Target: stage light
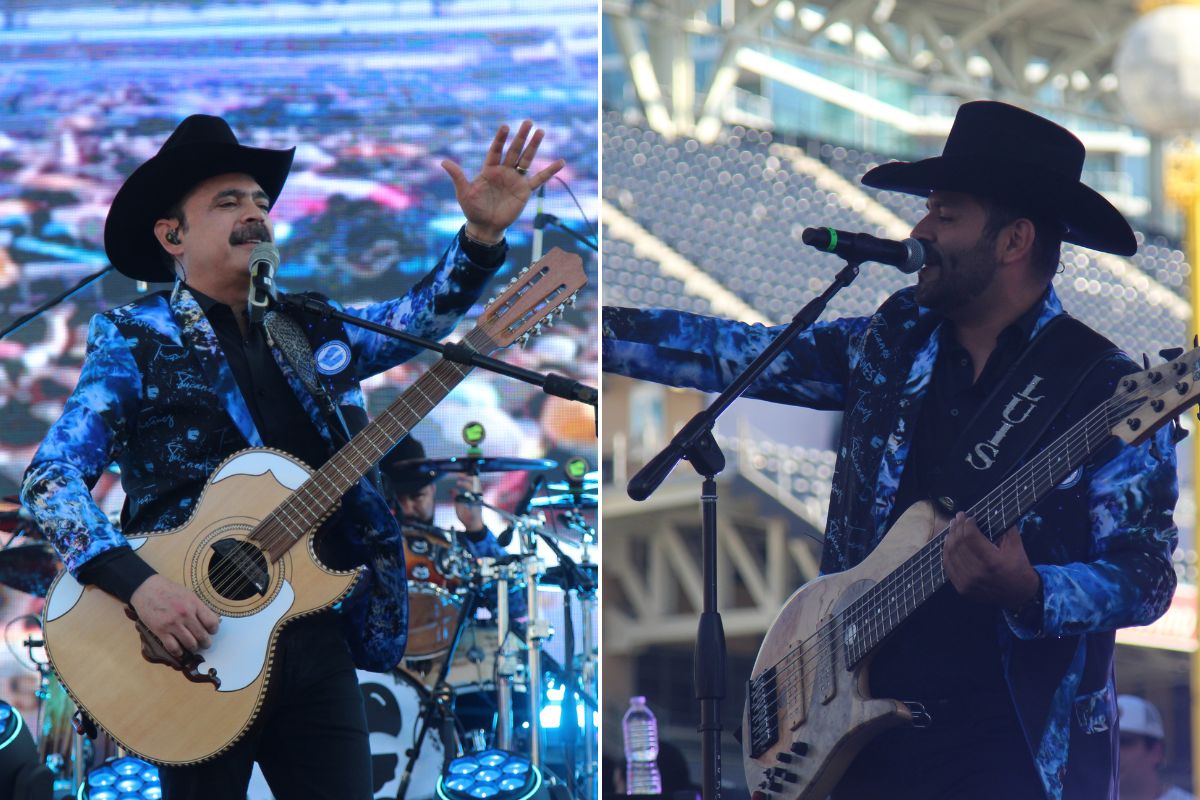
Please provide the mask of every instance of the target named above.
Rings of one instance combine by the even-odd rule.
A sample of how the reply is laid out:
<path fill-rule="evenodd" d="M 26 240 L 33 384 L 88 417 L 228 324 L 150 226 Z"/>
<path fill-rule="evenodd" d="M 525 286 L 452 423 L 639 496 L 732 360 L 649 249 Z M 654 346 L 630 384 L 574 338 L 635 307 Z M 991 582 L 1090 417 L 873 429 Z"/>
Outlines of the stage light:
<path fill-rule="evenodd" d="M 131 756 L 110 759 L 89 771 L 77 794 L 77 800 L 161 800 L 162 794 L 157 767 L 141 759 Z"/>
<path fill-rule="evenodd" d="M 504 751 L 493 749 L 454 759 L 437 782 L 437 794 L 440 800 L 530 800 L 542 787 L 541 773 L 526 757 Z"/>

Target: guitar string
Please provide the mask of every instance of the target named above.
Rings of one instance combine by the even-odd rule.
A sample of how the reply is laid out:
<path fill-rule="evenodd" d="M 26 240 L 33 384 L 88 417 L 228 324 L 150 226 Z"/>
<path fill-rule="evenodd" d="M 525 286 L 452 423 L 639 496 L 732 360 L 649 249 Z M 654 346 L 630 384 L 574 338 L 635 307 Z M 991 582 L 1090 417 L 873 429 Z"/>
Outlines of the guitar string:
<path fill-rule="evenodd" d="M 1101 406 L 1066 434 L 1057 442 L 1043 452 L 1048 453 L 1057 450 L 1061 450 L 1063 446 L 1069 447 L 1072 442 L 1068 441 L 1074 435 L 1074 443 L 1078 445 L 1078 434 L 1082 433 L 1086 444 L 1089 434 L 1089 426 L 1094 423 L 1100 412 L 1117 411 L 1111 418 L 1116 421 L 1145 400 L 1130 396 L 1120 398 L 1114 398 L 1114 403 L 1118 400 L 1129 408 L 1105 408 L 1106 404 Z M 777 675 L 783 675 L 783 690 L 794 690 L 797 686 L 797 674 L 787 674 L 799 669 L 799 679 L 803 678 L 803 671 L 809 661 L 807 656 L 812 655 L 810 643 L 813 637 L 809 639 L 799 645 L 782 658 L 774 667 L 777 671 Z M 943 530 L 930 544 L 934 546 L 924 548 L 907 562 L 905 566 L 910 571 L 923 569 L 929 566 L 930 560 L 936 557 L 935 567 L 941 571 L 940 548 L 941 544 L 947 531 Z M 989 500 L 994 504 L 998 498 L 992 496 L 999 494 L 999 501 L 1004 505 L 1010 498 L 1005 495 L 1016 494 L 1016 508 L 1020 508 L 1020 493 L 1022 488 L 1028 490 L 1030 482 L 1013 480 L 1003 484 L 975 507 L 983 507 Z M 840 633 L 844 630 L 846 618 L 839 616 L 822 627 L 817 634 L 824 640 L 816 643 L 818 647 L 828 644 L 830 638 Z M 1030 462 L 1030 469 L 1021 471 L 1035 473 L 1034 466 L 1043 466 L 1047 468 L 1046 477 L 1051 477 L 1053 473 L 1052 466 L 1053 459 L 1048 458 L 1042 459 L 1045 464 L 1037 465 L 1038 457 Z M 767 706 L 766 710 L 775 713 L 778 705 L 768 692 L 765 698 L 761 692 L 757 697 Z M 777 667 L 785 661 L 790 661 L 789 668 L 779 672 Z M 1066 472 L 1062 472 L 1056 479 L 1052 477 L 1050 483 L 1046 486 L 1054 486 Z M 1112 431 L 1097 431 L 1097 435 L 1104 433 L 1103 441 L 1107 441 L 1107 434 Z M 854 651 L 858 658 L 862 657 L 862 653 Z M 871 624 L 879 620 L 875 618 L 871 620 Z M 774 686 L 780 685 L 778 678 Z M 869 628 L 874 631 L 874 623 Z M 884 627 L 891 622 L 889 618 Z M 897 618 L 896 624 L 903 620 Z M 944 574 L 940 579 L 944 583 Z M 794 663 L 795 669 L 789 669 Z M 1032 480 L 1037 481 L 1036 474 Z M 891 588 L 896 588 L 894 583 Z M 842 644 L 839 640 L 836 644 Z M 917 603 L 923 602 L 924 598 Z"/>
<path fill-rule="evenodd" d="M 361 446 L 365 441 L 382 454 L 379 444 L 369 437 L 378 431 L 387 435 L 385 428 L 400 428 L 392 433 L 401 436 L 430 410 L 414 411 L 412 405 L 406 401 L 407 392 L 377 419 L 377 423 L 363 430 L 367 434 L 354 440 L 330 459 L 328 472 L 316 471 L 305 483 L 289 496 L 250 533 L 251 540 L 265 546 L 274 563 L 288 548 L 276 555 L 275 547 L 286 541 L 289 547 L 299 541 L 354 483 L 341 468 L 348 465 L 353 471 L 359 469 L 351 462 L 355 455 L 360 455 Z M 214 586 L 220 593 L 229 592 L 237 581 L 249 578 L 246 574 L 231 565 L 229 569 L 214 571 Z M 417 385 L 428 376 L 445 386 L 438 372 L 442 365 L 460 366 L 443 361 L 436 364 L 413 384 Z M 347 486 L 339 492 L 337 482 L 327 477 L 335 471 Z M 368 459 L 359 477 L 375 462 Z M 401 417 L 405 414 L 413 420 L 409 423 Z M 293 534 L 290 530 L 303 530 L 300 535 Z M 324 496 L 323 500 L 315 495 L 318 491 Z M 441 369 L 441 373 L 458 371 Z M 465 377 L 466 370 L 458 378 Z M 427 401 L 428 396 L 420 392 Z M 453 374 L 445 376 L 453 379 Z"/>
<path fill-rule="evenodd" d="M 293 493 L 286 498 L 251 531 L 249 539 L 265 546 L 272 562 L 279 560 L 274 551 L 277 545 L 290 539 L 289 547 L 299 541 L 336 502 L 340 494 L 330 494 L 329 488 L 336 490 L 336 483 L 332 481 L 323 482 L 320 469 Z M 379 446 L 370 436 L 376 431 L 385 432 L 384 427 L 399 422 L 402 433 L 411 427 L 398 419 L 400 412 L 406 411 L 415 416 L 418 412 L 414 412 L 401 397 L 392 408 L 380 415 L 379 424 L 363 431 L 367 434 L 357 439 L 331 458 L 327 466 L 342 454 L 346 454 L 329 468 L 331 472 L 336 471 L 348 485 L 352 485 L 340 467 L 352 458 L 364 442 L 369 443 L 379 452 Z M 223 595 L 231 591 L 239 581 L 249 581 L 249 575 L 237 565 L 226 561 L 214 569 L 212 583 L 216 591 Z M 301 535 L 293 535 L 288 528 L 303 530 Z M 323 501 L 324 512 L 312 514 L 314 508 L 319 510 Z M 238 559 L 243 567 L 249 560 Z M 323 500 L 315 495 L 318 491 L 324 496 Z M 435 372 L 436 364 L 426 375 Z"/>
<path fill-rule="evenodd" d="M 275 546 L 290 539 L 289 547 L 299 541 L 353 484 L 341 467 L 346 464 L 353 470 L 359 470 L 350 460 L 359 454 L 363 443 L 369 443 L 380 456 L 387 450 L 379 444 L 390 437 L 386 427 L 399 426 L 390 436 L 401 437 L 433 408 L 435 401 L 425 411 L 414 411 L 412 405 L 404 401 L 406 392 L 373 423 L 349 444 L 329 459 L 330 472 L 336 471 L 346 484 L 346 488 L 338 493 L 336 482 L 326 479 L 319 470 L 289 496 L 251 532 L 250 539 L 266 546 L 273 561 L 278 560 L 274 553 Z M 416 388 L 426 378 L 439 384 L 446 394 L 470 372 L 463 366 L 442 359 L 413 384 Z M 248 580 L 248 575 L 235 564 L 222 569 L 229 561 L 214 570 L 213 586 L 222 594 L 230 590 L 238 580 Z M 321 499 L 314 497 L 317 490 L 324 495 L 324 511 L 313 515 L 312 508 L 320 509 Z M 376 461 L 367 459 L 359 477 Z M 429 396 L 418 387 L 417 392 L 429 403 Z M 292 534 L 288 528 L 304 530 L 300 536 Z M 413 420 L 407 422 L 400 418 L 405 411 Z M 377 432 L 384 435 L 379 441 L 372 438 Z M 474 345 L 469 334 L 465 341 Z M 443 377 L 451 381 L 449 387 Z"/>
<path fill-rule="evenodd" d="M 379 457 L 435 407 L 470 371 L 470 367 L 442 359 L 411 386 L 429 406 L 422 412 L 414 412 L 411 406 L 403 401 L 407 392 L 383 413 L 378 420 L 355 437 L 254 527 L 248 537 L 251 541 L 266 545 L 271 562 L 277 561 L 284 552 L 315 528 L 321 519 L 353 484 L 362 477 L 378 459 L 366 459 L 362 467 L 356 466 L 351 459 L 362 455 L 360 444 L 371 444 Z M 524 316 L 509 325 L 510 343 L 524 331 L 511 330 L 515 325 L 528 329 L 550 318 L 574 297 L 578 289 L 571 290 L 564 282 L 537 300 L 538 305 L 526 311 Z M 250 576 L 244 567 L 258 568 L 238 549 L 234 556 L 217 566 L 210 581 L 219 594 L 230 591 L 237 581 L 249 582 Z M 477 324 L 462 341 L 478 352 L 490 352 L 500 346 Z M 551 268 L 545 267 L 518 286 L 508 302 L 510 306 L 535 284 L 546 277 Z M 441 399 L 434 401 L 426 395 L 420 383 L 427 377 L 440 384 Z M 512 313 L 512 308 L 502 307 L 492 314 L 491 324 Z M 346 485 L 340 490 L 329 475 L 336 471 Z M 324 495 L 324 506 L 313 502 L 316 489 Z M 437 372 L 444 365 L 451 374 L 445 376 L 451 383 L 447 384 Z M 409 423 L 399 419 L 399 411 L 407 412 L 413 418 Z M 277 557 L 274 553 L 274 547 L 284 541 L 287 545 Z M 396 422 L 400 428 L 390 434 L 383 428 Z M 353 479 L 340 469 L 343 465 L 350 467 Z M 384 437 L 378 441 L 371 438 L 378 430 Z M 380 443 L 390 440 L 391 444 L 383 448 Z M 292 529 L 302 530 L 299 535 L 291 533 Z M 308 495 L 307 504 L 301 495 Z"/>
<path fill-rule="evenodd" d="M 394 436 L 401 438 L 441 400 L 432 401 L 421 386 L 423 380 L 436 381 L 444 392 L 442 399 L 470 372 L 466 366 L 443 359 L 436 363 L 411 386 L 429 406 L 424 412 L 413 410 L 417 404 L 407 402 L 409 391 L 403 394 L 369 426 L 334 455 L 254 527 L 247 539 L 264 546 L 272 563 L 316 526 L 321 517 L 328 513 L 344 493 L 367 472 L 375 461 L 367 459 L 361 472 L 353 462 L 354 457 L 363 455 L 360 451 L 363 443 L 368 443 L 381 456 L 386 452 L 372 436 L 377 432 L 383 434 L 382 442 Z M 251 573 L 244 568 L 257 569 L 252 560 L 238 549 L 239 558 L 225 560 L 214 568 L 210 581 L 215 591 L 223 596 L 239 585 L 251 582 Z M 474 332 L 480 331 L 483 339 L 488 337 L 477 327 L 464 339 L 464 343 L 475 347 L 479 342 L 472 340 Z M 328 476 L 334 472 L 338 473 L 346 487 L 339 492 L 337 482 Z M 344 465 L 359 473 L 353 480 L 341 469 Z M 285 541 L 287 545 L 277 556 L 274 549 Z M 400 416 L 405 413 L 414 419 L 410 422 L 404 421 Z M 291 530 L 301 530 L 301 534 L 293 534 Z M 316 496 L 318 491 L 323 495 L 323 499 Z"/>
<path fill-rule="evenodd" d="M 861 624 L 867 620 L 869 631 L 876 631 L 877 615 L 868 616 L 870 603 L 886 592 L 894 596 L 908 579 L 910 591 L 913 574 L 919 575 L 931 566 L 941 569 L 941 548 L 948 531 L 946 527 L 898 569 L 854 602 L 851 607 L 828 622 L 786 654 L 767 671 L 775 670 L 774 688 L 757 696 L 766 710 L 773 714 L 779 710 L 772 693 L 778 695 L 781 681 L 783 691 L 790 695 L 802 681 L 805 669 L 821 649 L 828 651 L 830 642 L 841 644 L 840 635 L 848 623 Z M 1058 482 L 1053 477 L 1054 462 L 1062 457 L 1064 449 L 1068 458 L 1081 439 L 1085 446 L 1084 459 L 1090 454 L 1090 428 L 1104 416 L 1106 429 L 1144 402 L 1146 398 L 1131 394 L 1109 399 L 1077 423 L 1055 442 L 1032 459 L 1027 467 L 989 493 L 971 511 L 989 510 L 989 516 L 974 514 L 977 520 L 982 519 L 981 530 L 989 525 L 990 511 L 997 503 L 1001 508 L 1001 516 L 1010 499 L 1018 510 L 1023 489 L 1027 491 L 1032 482 L 1041 485 L 1036 473 L 1038 468 L 1044 468 L 1051 481 L 1041 488 L 1050 488 Z M 1030 479 L 1015 480 L 1024 473 L 1029 473 Z"/>
<path fill-rule="evenodd" d="M 814 644 L 811 636 L 787 654 L 775 665 L 777 678 L 782 675 L 784 689 L 796 689 L 798 675 L 801 679 L 814 647 L 827 649 L 830 639 L 843 631 L 848 620 L 860 625 L 869 604 L 862 601 L 875 600 L 886 590 L 893 595 L 901 580 L 886 582 L 903 573 L 910 579 L 913 572 L 919 573 L 932 565 L 941 570 L 940 549 L 948 529 L 944 529 L 898 569 L 857 600 L 847 611 L 852 612 L 848 617 L 845 612 L 824 625 L 813 635 L 821 638 Z M 1129 405 L 1129 409 L 1105 408 L 1118 398 L 1100 406 L 1034 459 L 1023 472 L 1034 473 L 1037 466 L 1047 466 L 1047 476 L 1052 476 L 1052 455 L 1065 447 L 1069 450 L 1073 444 L 1078 445 L 1080 432 L 1086 445 L 1089 439 L 1089 427 L 1094 424 L 1101 413 L 1117 410 L 1112 419 L 1118 419 L 1141 402 L 1134 398 L 1122 397 L 1120 403 Z M 1015 493 L 1017 509 L 1020 504 L 1021 487 L 1028 488 L 1029 483 L 1015 480 L 1016 476 L 1012 480 L 1004 482 L 975 506 L 976 510 L 998 502 L 1003 506 Z M 871 617 L 869 630 L 874 631 L 877 617 Z M 1047 487 L 1054 486 L 1061 477 L 1051 480 Z M 778 666 L 786 661 L 790 662 L 781 672 Z M 773 705 L 773 698 L 765 697 L 765 702 Z"/>

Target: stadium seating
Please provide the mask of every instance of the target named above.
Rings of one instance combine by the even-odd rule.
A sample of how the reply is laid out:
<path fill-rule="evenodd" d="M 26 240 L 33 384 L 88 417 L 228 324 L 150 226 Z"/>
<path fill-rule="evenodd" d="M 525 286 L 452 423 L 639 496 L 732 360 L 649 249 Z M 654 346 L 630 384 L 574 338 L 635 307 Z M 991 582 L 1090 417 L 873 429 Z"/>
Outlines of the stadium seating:
<path fill-rule="evenodd" d="M 773 321 L 786 321 L 809 299 L 826 286 L 840 265 L 836 258 L 810 250 L 799 242 L 804 227 L 821 226 L 880 234 L 886 233 L 863 218 L 861 197 L 844 197 L 827 190 L 771 146 L 771 134 L 734 127 L 716 144 L 706 145 L 690 139 L 667 141 L 655 132 L 627 122 L 612 112 L 603 120 L 604 199 L 637 220 L 644 228 L 710 274 L 733 293 Z M 1186 287 L 1188 267 L 1182 253 L 1163 238 L 1139 236 L 1142 247 L 1132 260 L 1115 259 L 1068 245 L 1063 251 L 1062 269 L 1054 284 L 1067 310 L 1099 327 L 1129 352 L 1155 355 L 1163 348 L 1184 345 L 1188 334 L 1178 302 L 1168 309 L 1154 303 L 1146 289 L 1166 289 L 1178 298 Z M 834 299 L 824 317 L 868 314 L 888 295 L 911 282 L 911 278 L 886 267 L 868 265 L 854 285 Z M 654 265 L 636 264 L 623 254 L 605 261 L 606 302 L 648 305 L 652 301 L 634 298 L 629 289 L 645 290 L 630 274 L 654 276 Z M 864 171 L 887 159 L 831 145 L 819 146 L 819 159 L 856 185 Z M 911 225 L 925 212 L 923 198 L 865 189 L 866 195 Z M 689 304 L 658 287 L 654 304 L 683 308 Z"/>

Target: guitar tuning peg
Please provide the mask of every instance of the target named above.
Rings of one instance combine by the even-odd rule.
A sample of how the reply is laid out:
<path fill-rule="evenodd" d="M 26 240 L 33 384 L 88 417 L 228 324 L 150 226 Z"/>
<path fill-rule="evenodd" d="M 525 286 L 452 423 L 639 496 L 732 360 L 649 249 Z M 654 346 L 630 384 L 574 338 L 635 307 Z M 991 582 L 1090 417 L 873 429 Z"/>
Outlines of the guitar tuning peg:
<path fill-rule="evenodd" d="M 491 305 L 495 302 L 496 298 L 494 295 L 487 300 L 486 305 Z"/>
<path fill-rule="evenodd" d="M 552 312 L 547 318 L 544 324 L 546 328 L 552 327 L 554 323 L 554 313 Z"/>
<path fill-rule="evenodd" d="M 537 335 L 541 332 L 543 325 L 540 321 L 534 327 L 532 331 L 533 335 Z"/>

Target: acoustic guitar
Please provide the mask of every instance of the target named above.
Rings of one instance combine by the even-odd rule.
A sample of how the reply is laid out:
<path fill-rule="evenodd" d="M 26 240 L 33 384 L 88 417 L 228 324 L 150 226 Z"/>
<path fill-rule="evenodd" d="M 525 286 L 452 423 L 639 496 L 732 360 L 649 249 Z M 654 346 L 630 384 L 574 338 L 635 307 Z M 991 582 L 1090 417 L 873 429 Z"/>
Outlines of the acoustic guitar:
<path fill-rule="evenodd" d="M 941 557 L 950 522 L 931 503 L 919 502 L 905 511 L 876 547 L 860 564 L 844 572 L 818 577 L 791 595 L 769 628 L 752 669 L 742 723 L 742 744 L 747 784 L 757 800 L 824 800 L 866 743 L 883 730 L 919 719 L 925 712 L 897 700 L 869 696 L 869 662 L 881 643 L 947 581 Z M 1194 349 L 1163 365 L 1124 377 L 1111 396 L 966 511 L 990 540 L 996 541 L 1026 512 L 1114 437 L 1136 446 L 1200 398 L 1200 349 Z"/>
<path fill-rule="evenodd" d="M 269 448 L 248 449 L 232 455 L 212 473 L 188 522 L 175 529 L 128 536 L 131 545 L 157 572 L 193 590 L 222 619 L 209 647 L 175 659 L 126 605 L 94 586 L 84 586 L 64 571 L 51 586 L 44 609 L 44 636 L 49 660 L 74 702 L 121 746 L 152 762 L 182 766 L 210 759 L 232 746 L 254 722 L 267 691 L 278 634 L 290 621 L 326 609 L 349 594 L 363 568 L 335 572 L 319 562 L 314 550 L 314 534 L 356 482 L 466 377 L 470 367 L 442 358 L 315 473 L 289 455 Z M 587 280 L 580 257 L 556 248 L 517 277 L 488 306 L 462 344 L 484 354 L 532 335 L 570 304 Z"/>

